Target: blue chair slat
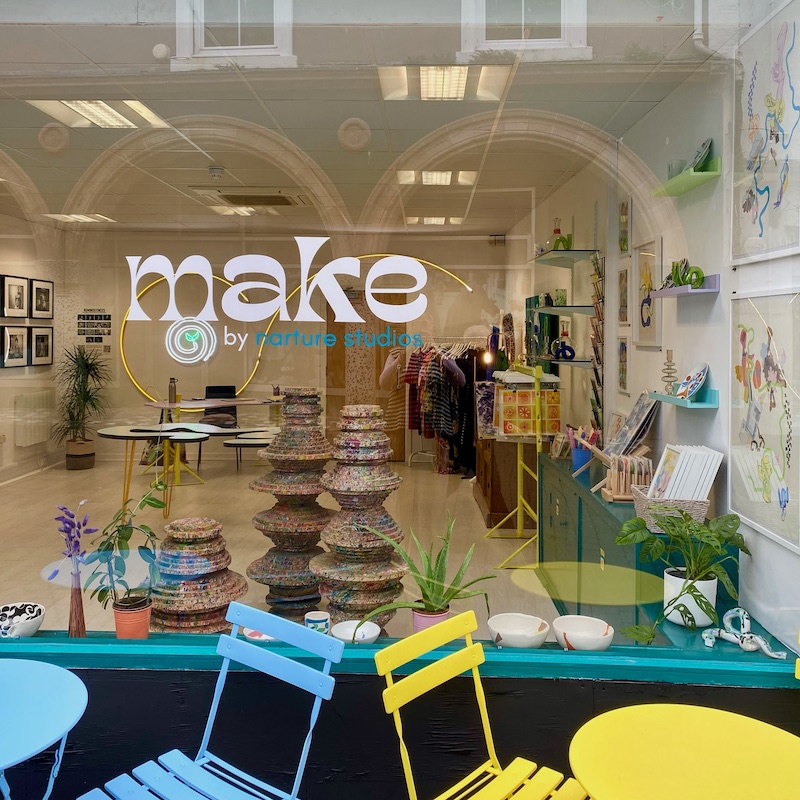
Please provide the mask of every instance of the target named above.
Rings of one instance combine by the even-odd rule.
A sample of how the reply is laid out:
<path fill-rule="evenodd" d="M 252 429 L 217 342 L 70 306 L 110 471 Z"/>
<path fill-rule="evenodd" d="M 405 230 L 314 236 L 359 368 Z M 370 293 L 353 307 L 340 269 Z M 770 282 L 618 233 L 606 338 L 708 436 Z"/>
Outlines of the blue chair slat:
<path fill-rule="evenodd" d="M 166 800 L 207 800 L 206 796 L 199 793 L 183 783 L 172 774 L 154 761 L 149 761 L 133 769 L 133 775 L 143 784 Z"/>
<path fill-rule="evenodd" d="M 258 795 L 245 791 L 233 785 L 211 773 L 178 750 L 173 750 L 159 757 L 159 762 L 180 778 L 185 783 L 207 796 L 216 800 L 251 800 Z M 280 797 L 287 795 L 276 790 L 276 795 Z"/>
<path fill-rule="evenodd" d="M 98 788 L 95 788 L 90 791 L 80 796 L 77 800 L 110 800 L 110 796 Z"/>
<path fill-rule="evenodd" d="M 106 790 L 117 800 L 159 800 L 159 798 L 137 782 L 127 774 L 123 774 L 113 779 L 105 784 Z"/>
<path fill-rule="evenodd" d="M 229 622 L 258 631 L 278 639 L 283 642 L 305 650 L 334 663 L 340 663 L 344 647 L 342 641 L 282 618 L 237 602 L 229 604 L 226 618 Z"/>
<path fill-rule="evenodd" d="M 301 664 L 283 656 L 245 641 L 222 634 L 217 647 L 217 654 L 266 673 L 325 699 L 330 699 L 336 679 L 322 673 L 318 669 Z"/>

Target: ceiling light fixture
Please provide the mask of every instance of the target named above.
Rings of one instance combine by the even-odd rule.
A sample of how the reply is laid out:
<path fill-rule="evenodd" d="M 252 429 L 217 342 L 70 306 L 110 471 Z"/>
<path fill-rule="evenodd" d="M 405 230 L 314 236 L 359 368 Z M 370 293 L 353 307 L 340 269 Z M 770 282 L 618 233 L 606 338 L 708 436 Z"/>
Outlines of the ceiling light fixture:
<path fill-rule="evenodd" d="M 452 177 L 452 171 L 422 171 L 422 181 L 423 185 L 450 185 Z"/>
<path fill-rule="evenodd" d="M 487 101 L 501 101 L 511 70 L 511 66 L 499 65 L 486 65 L 481 67 L 476 92 L 476 96 L 478 100 Z"/>
<path fill-rule="evenodd" d="M 143 103 L 139 101 L 124 100 L 124 104 L 149 123 L 152 127 L 161 128 L 170 128 L 169 123 L 165 121 Z"/>
<path fill-rule="evenodd" d="M 101 214 L 53 214 L 47 213 L 42 216 L 66 223 L 71 223 L 82 222 L 86 223 L 109 222 L 114 223 L 118 221 Z"/>
<path fill-rule="evenodd" d="M 63 104 L 101 128 L 136 128 L 136 125 L 102 100 L 62 100 Z"/>
<path fill-rule="evenodd" d="M 410 225 L 414 225 L 419 224 L 419 217 L 417 216 L 407 216 L 406 219 L 406 224 Z"/>
<path fill-rule="evenodd" d="M 448 222 L 452 225 L 459 225 L 463 224 L 463 217 L 450 217 Z"/>
<path fill-rule="evenodd" d="M 422 100 L 464 100 L 468 70 L 468 66 L 420 66 L 420 88 Z"/>
<path fill-rule="evenodd" d="M 462 171 L 457 172 L 457 181 L 458 185 L 467 185 L 471 186 L 475 184 L 477 179 L 477 171 Z"/>
<path fill-rule="evenodd" d="M 234 215 L 243 216 L 252 216 L 256 214 L 254 207 L 244 206 L 226 206 L 214 205 L 208 207 L 213 211 L 223 216 L 230 216 Z"/>
<path fill-rule="evenodd" d="M 398 184 L 403 185 L 408 185 L 416 183 L 417 179 L 417 173 L 413 170 L 397 170 L 396 172 Z"/>
<path fill-rule="evenodd" d="M 423 221 L 425 225 L 444 225 L 446 221 L 446 217 L 424 217 Z"/>
<path fill-rule="evenodd" d="M 408 76 L 406 68 L 401 66 L 389 66 L 385 67 L 378 67 L 378 73 L 382 96 L 384 100 L 404 100 L 408 98 Z"/>

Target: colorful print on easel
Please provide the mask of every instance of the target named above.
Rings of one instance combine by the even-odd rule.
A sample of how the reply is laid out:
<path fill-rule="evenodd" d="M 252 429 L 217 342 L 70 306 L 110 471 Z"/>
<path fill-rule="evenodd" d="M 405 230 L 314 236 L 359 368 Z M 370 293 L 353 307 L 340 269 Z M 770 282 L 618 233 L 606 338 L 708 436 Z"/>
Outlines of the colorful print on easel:
<path fill-rule="evenodd" d="M 792 416 L 797 405 L 795 390 L 800 373 L 800 353 L 795 343 L 800 335 L 800 304 L 797 293 L 736 298 L 732 302 L 732 346 L 729 491 L 731 508 L 752 526 L 790 548 L 800 553 L 800 472 L 792 456 L 793 433 Z"/>
<path fill-rule="evenodd" d="M 500 434 L 510 436 L 536 436 L 536 392 L 532 389 L 510 389 L 497 385 L 495 399 L 496 423 Z M 541 430 L 543 434 L 554 434 L 560 430 L 560 392 L 556 390 L 542 390 L 541 412 L 542 418 Z"/>

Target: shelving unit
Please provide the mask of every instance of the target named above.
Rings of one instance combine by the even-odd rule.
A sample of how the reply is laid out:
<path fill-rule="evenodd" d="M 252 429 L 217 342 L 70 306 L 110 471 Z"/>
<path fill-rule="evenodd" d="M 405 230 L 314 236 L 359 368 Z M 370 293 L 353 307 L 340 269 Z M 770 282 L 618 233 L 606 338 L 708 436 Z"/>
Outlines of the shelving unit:
<path fill-rule="evenodd" d="M 543 254 L 535 257 L 534 262 L 540 264 L 568 268 L 572 268 L 576 262 L 589 259 L 596 250 L 549 250 Z"/>
<path fill-rule="evenodd" d="M 695 289 L 688 285 L 679 286 L 656 290 L 650 292 L 650 296 L 659 298 L 670 297 L 679 297 L 704 294 L 715 294 L 719 293 L 720 287 L 720 274 L 705 275 L 703 283 L 699 288 Z"/>
<path fill-rule="evenodd" d="M 663 403 L 671 404 L 680 407 L 692 409 L 715 409 L 719 408 L 719 392 L 717 389 L 707 388 L 704 385 L 692 398 L 681 398 L 671 395 L 648 391 L 648 396 L 653 399 Z"/>
<path fill-rule="evenodd" d="M 663 196 L 680 196 L 710 181 L 720 177 L 722 170 L 722 161 L 721 156 L 708 160 L 697 169 L 687 169 L 650 192 L 652 197 Z"/>

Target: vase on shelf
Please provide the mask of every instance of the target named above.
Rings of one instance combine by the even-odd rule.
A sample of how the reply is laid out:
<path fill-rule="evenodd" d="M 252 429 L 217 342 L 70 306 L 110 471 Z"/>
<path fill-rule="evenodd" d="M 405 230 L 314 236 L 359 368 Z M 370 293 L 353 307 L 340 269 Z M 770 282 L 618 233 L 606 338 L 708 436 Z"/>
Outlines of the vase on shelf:
<path fill-rule="evenodd" d="M 673 358 L 673 350 L 667 350 L 666 355 L 667 357 L 662 370 L 662 381 L 664 384 L 664 394 L 671 395 L 674 393 L 674 388 L 677 376 L 677 372 Z"/>
<path fill-rule="evenodd" d="M 73 557 L 71 576 L 71 581 L 69 615 L 68 636 L 71 638 L 85 638 L 86 634 L 85 619 L 82 598 L 83 594 L 79 564 L 76 557 Z"/>

